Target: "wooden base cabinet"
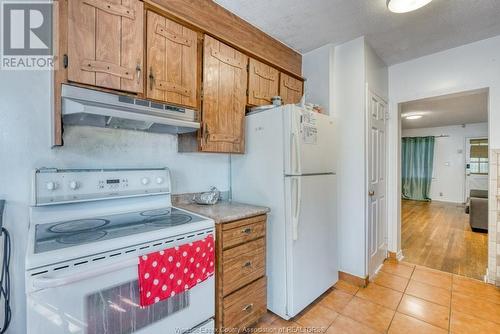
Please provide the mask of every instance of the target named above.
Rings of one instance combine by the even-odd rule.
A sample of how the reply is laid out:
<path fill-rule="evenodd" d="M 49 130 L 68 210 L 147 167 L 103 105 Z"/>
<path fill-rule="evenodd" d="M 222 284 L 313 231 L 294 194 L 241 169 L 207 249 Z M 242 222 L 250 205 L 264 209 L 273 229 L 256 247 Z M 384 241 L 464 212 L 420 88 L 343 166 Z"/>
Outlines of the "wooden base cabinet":
<path fill-rule="evenodd" d="M 242 220 L 216 225 L 216 235 L 216 328 L 223 332 L 229 330 L 236 332 L 241 331 L 255 323 L 267 312 L 266 263 L 266 215 L 263 215 Z"/>

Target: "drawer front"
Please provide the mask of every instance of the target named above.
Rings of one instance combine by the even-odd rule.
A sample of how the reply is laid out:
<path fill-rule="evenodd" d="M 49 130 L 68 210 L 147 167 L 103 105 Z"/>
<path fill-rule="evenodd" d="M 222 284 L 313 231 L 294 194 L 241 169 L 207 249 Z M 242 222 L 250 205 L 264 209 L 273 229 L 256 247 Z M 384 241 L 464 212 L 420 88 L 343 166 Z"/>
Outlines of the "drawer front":
<path fill-rule="evenodd" d="M 235 246 L 264 236 L 266 232 L 266 220 L 261 220 L 263 221 L 259 221 L 244 225 L 238 224 L 238 226 L 234 228 L 228 229 L 223 231 L 222 240 L 224 250 Z"/>
<path fill-rule="evenodd" d="M 223 288 L 223 295 L 226 296 L 249 283 L 265 275 L 265 269 L 266 265 L 265 261 L 266 251 L 265 253 L 264 239 L 262 238 L 223 252 L 223 268 L 222 272 Z"/>
<path fill-rule="evenodd" d="M 253 324 L 266 314 L 267 310 L 266 280 L 265 276 L 257 281 L 234 293 L 229 296 L 224 298 L 223 303 L 224 314 L 223 317 L 223 327 L 227 329 L 238 328 L 243 329 Z"/>

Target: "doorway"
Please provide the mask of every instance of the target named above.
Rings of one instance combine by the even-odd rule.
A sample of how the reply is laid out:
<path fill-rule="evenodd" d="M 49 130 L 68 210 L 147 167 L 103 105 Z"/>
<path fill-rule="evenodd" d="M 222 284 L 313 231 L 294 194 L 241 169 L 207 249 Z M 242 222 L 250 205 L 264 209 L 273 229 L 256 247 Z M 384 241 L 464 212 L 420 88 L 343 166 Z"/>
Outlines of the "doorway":
<path fill-rule="evenodd" d="M 487 273 L 488 249 L 488 90 L 482 89 L 404 102 L 399 105 L 401 124 L 400 139 L 401 155 L 399 163 L 401 170 L 401 247 L 405 261 L 443 271 L 482 280 Z"/>
<path fill-rule="evenodd" d="M 489 142 L 488 137 L 474 137 L 466 138 L 466 156 L 465 185 L 466 185 L 464 197 L 465 199 L 469 195 L 471 189 L 481 189 L 486 190 L 488 189 L 489 161 Z"/>

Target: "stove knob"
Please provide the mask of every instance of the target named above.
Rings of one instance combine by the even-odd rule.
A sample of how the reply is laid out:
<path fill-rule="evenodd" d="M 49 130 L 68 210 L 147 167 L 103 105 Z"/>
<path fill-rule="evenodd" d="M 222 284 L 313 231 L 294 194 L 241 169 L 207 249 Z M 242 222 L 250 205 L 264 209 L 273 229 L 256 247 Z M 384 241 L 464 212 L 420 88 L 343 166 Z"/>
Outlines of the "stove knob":
<path fill-rule="evenodd" d="M 145 178 L 147 177 L 143 178 L 142 179 L 141 181 L 143 185 L 148 185 L 150 181 L 149 178 Z"/>
<path fill-rule="evenodd" d="M 78 182 L 74 181 L 72 181 L 69 183 L 69 187 L 73 190 L 75 190 L 79 188 L 79 186 Z"/>
<path fill-rule="evenodd" d="M 51 181 L 49 182 L 47 182 L 46 185 L 47 190 L 52 191 L 56 189 L 57 187 L 56 183 Z"/>
<path fill-rule="evenodd" d="M 157 177 L 156 180 L 157 185 L 158 184 L 162 184 L 164 180 L 162 177 Z"/>

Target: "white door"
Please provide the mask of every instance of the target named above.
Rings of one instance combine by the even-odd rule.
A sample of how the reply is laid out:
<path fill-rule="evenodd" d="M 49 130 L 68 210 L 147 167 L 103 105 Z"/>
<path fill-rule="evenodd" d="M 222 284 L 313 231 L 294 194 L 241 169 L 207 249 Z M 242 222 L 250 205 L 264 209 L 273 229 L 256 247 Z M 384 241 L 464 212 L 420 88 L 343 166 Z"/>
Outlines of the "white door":
<path fill-rule="evenodd" d="M 288 105 L 283 109 L 284 129 L 285 165 L 284 168 L 286 175 L 304 175 L 311 174 L 335 172 L 335 149 L 334 140 L 335 132 L 333 120 L 327 115 L 307 111 L 294 105 Z"/>
<path fill-rule="evenodd" d="M 465 186 L 464 203 L 469 198 L 471 189 L 476 190 L 488 190 L 488 157 L 483 154 L 472 154 L 475 157 L 471 157 L 471 144 L 474 145 L 485 146 L 486 153 L 488 150 L 488 138 L 466 138 L 466 175 Z"/>
<path fill-rule="evenodd" d="M 371 277 L 383 262 L 387 255 L 387 213 L 386 178 L 386 105 L 384 101 L 374 94 L 367 90 L 367 175 L 367 236 L 368 258 L 368 273 Z"/>
<path fill-rule="evenodd" d="M 338 278 L 336 237 L 336 217 L 335 213 L 336 175 L 324 175 L 294 176 L 285 178 L 286 202 L 286 248 L 287 276 L 286 280 L 287 288 L 287 316 L 292 317 L 296 315 L 315 300 L 335 283 Z"/>

